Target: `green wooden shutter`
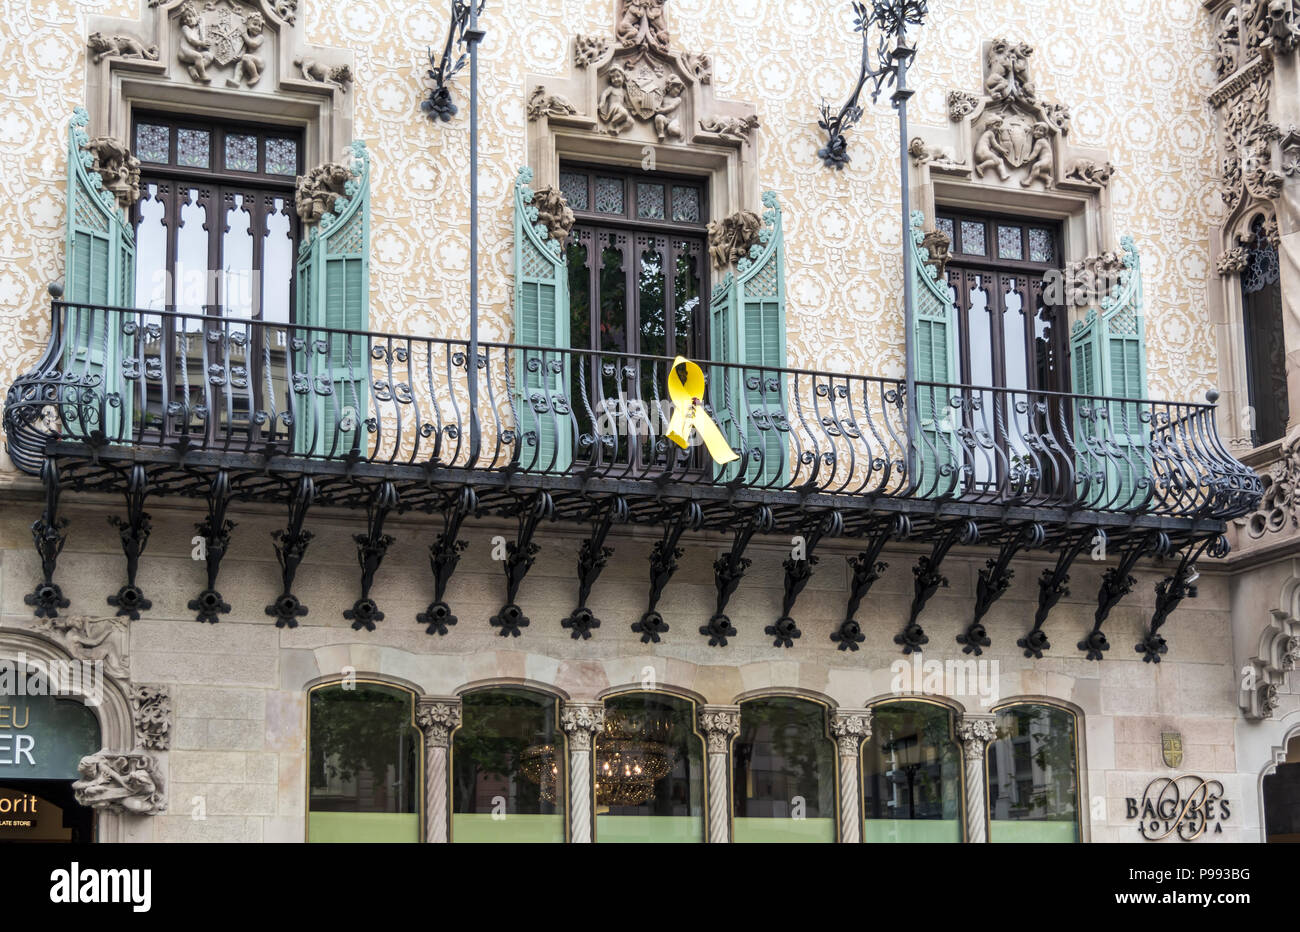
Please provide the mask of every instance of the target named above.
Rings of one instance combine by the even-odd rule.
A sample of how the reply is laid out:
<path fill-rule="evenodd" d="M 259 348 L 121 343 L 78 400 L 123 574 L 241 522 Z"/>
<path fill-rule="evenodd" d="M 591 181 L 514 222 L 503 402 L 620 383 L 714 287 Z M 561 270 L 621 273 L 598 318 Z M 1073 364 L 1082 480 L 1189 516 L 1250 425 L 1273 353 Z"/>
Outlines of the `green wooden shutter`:
<path fill-rule="evenodd" d="M 101 176 L 93 170 L 94 156 L 86 147 L 89 143 L 87 110 L 78 107 L 69 123 L 66 219 L 66 263 L 65 300 L 79 306 L 67 308 L 64 361 L 64 374 L 75 375 L 87 391 L 80 394 L 82 405 L 65 407 L 61 415 L 69 421 L 84 420 L 76 429 L 89 434 L 101 430 L 108 440 L 129 441 L 132 435 L 134 383 L 140 375 L 128 364 L 133 352 L 130 338 L 123 329 L 130 321 L 123 314 L 106 310 L 113 307 L 134 307 L 135 273 L 135 250 L 133 232 L 125 211 L 119 206 L 113 194 L 103 188 Z"/>
<path fill-rule="evenodd" d="M 515 185 L 515 225 L 514 248 L 515 282 L 515 343 L 526 347 L 570 349 L 568 277 L 565 257 L 561 246 L 538 221 L 538 210 L 532 203 L 534 195 L 530 185 L 534 177 L 531 168 L 520 168 Z M 572 463 L 573 418 L 566 388 L 570 383 L 570 354 L 533 349 L 515 351 L 511 378 L 519 432 L 518 459 L 521 468 L 532 471 L 566 472 Z"/>
<path fill-rule="evenodd" d="M 786 305 L 782 214 L 774 192 L 763 193 L 764 213 L 758 242 L 714 291 L 710 303 L 710 351 L 713 361 L 739 363 L 745 369 L 710 368 L 710 399 L 719 427 L 742 459 L 718 470 L 718 477 L 729 482 L 743 471 L 747 485 L 784 485 L 790 478 L 789 420 L 786 415 L 787 386 L 784 373 L 777 371 L 786 367 Z"/>
<path fill-rule="evenodd" d="M 1138 251 L 1131 236 L 1122 240 L 1124 270 L 1112 293 L 1101 301 L 1101 309 L 1090 308 L 1085 318 L 1075 324 L 1071 336 L 1071 366 L 1074 394 L 1140 401 L 1147 397 L 1147 383 L 1142 284 Z M 1143 405 L 1113 400 L 1095 404 L 1083 399 L 1076 403 L 1075 419 L 1079 474 L 1087 480 L 1080 493 L 1094 507 L 1110 510 L 1131 510 L 1143 506 L 1151 491 L 1148 446 L 1149 426 L 1142 421 Z"/>
<path fill-rule="evenodd" d="M 958 327 L 957 313 L 946 282 L 939 279 L 937 270 L 929 261 L 929 252 L 922 247 L 924 214 L 916 210 L 911 217 L 912 237 L 907 247 L 912 251 L 914 313 L 917 381 L 954 385 L 961 382 L 957 352 Z M 917 494 L 926 498 L 959 494 L 961 490 L 961 451 L 954 431 L 959 413 L 951 404 L 956 393 L 931 386 L 918 385 Z"/>
<path fill-rule="evenodd" d="M 295 323 L 306 328 L 323 327 L 357 331 L 368 331 L 370 207 L 370 157 L 364 141 L 354 141 L 350 148 L 352 178 L 345 184 L 345 196 L 337 198 L 333 208 L 304 239 L 299 251 Z M 294 352 L 294 369 L 301 377 L 295 387 L 297 453 L 323 457 L 342 457 L 354 452 L 365 455 L 368 445 L 366 423 L 368 416 L 369 350 L 367 337 L 302 330 L 294 331 L 304 344 Z"/>

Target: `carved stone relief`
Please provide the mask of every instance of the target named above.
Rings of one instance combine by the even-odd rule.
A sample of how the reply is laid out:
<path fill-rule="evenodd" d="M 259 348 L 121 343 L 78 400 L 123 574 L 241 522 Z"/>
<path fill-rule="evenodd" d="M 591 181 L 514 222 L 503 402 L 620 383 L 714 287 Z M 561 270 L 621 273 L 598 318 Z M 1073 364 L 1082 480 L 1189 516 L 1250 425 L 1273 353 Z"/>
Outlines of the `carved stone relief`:
<path fill-rule="evenodd" d="M 54 618 L 43 618 L 36 629 L 53 637 L 74 659 L 91 662 L 102 661 L 105 675 L 119 679 L 129 679 L 129 635 L 126 619 L 118 617 L 93 618 L 86 616 L 61 616 Z"/>
<path fill-rule="evenodd" d="M 935 269 L 937 281 L 943 281 L 946 273 L 946 267 L 950 258 L 951 242 L 949 235 L 941 230 L 935 230 L 926 234 L 920 244 L 928 257 L 925 261 Z"/>
<path fill-rule="evenodd" d="M 1270 619 L 1261 632 L 1256 653 L 1247 663 L 1242 673 L 1239 695 L 1239 705 L 1248 720 L 1257 721 L 1271 718 L 1280 704 L 1280 696 L 1287 686 L 1287 678 L 1300 664 L 1300 621 L 1279 610 L 1272 610 Z"/>
<path fill-rule="evenodd" d="M 749 255 L 752 248 L 759 244 L 763 225 L 761 217 L 755 212 L 743 210 L 721 220 L 710 222 L 707 226 L 709 252 L 714 268 L 720 270 L 735 264 Z"/>
<path fill-rule="evenodd" d="M 1081 261 L 1067 264 L 1064 271 L 1064 296 L 1067 304 L 1077 307 L 1094 306 L 1110 295 L 1121 282 L 1121 277 L 1127 268 L 1120 253 L 1109 251 L 1096 256 L 1089 257 Z"/>
<path fill-rule="evenodd" d="M 346 195 L 346 184 L 352 177 L 352 171 L 348 166 L 335 162 L 329 162 L 316 167 L 305 175 L 297 178 L 295 197 L 295 210 L 304 224 L 314 224 L 333 209 L 338 198 Z"/>
<path fill-rule="evenodd" d="M 104 189 L 112 193 L 121 207 L 128 210 L 140 198 L 140 161 L 132 155 L 128 148 L 114 137 L 102 136 L 90 140 L 86 148 L 94 157 L 92 169 L 100 174 Z"/>
<path fill-rule="evenodd" d="M 575 215 L 568 205 L 562 193 L 556 187 L 546 186 L 535 191 L 532 204 L 538 211 L 537 222 L 545 227 L 550 237 L 563 247 L 575 222 Z"/>
<path fill-rule="evenodd" d="M 529 120 L 537 120 L 544 116 L 561 116 L 578 114 L 577 108 L 563 96 L 555 94 L 549 94 L 543 85 L 538 85 L 534 90 L 528 102 L 527 111 Z"/>
<path fill-rule="evenodd" d="M 751 140 L 753 132 L 759 127 L 760 123 L 757 114 L 751 114 L 745 117 L 711 117 L 700 120 L 700 126 L 704 131 L 712 133 L 740 142 L 747 142 Z"/>
<path fill-rule="evenodd" d="M 167 687 L 154 685 L 134 685 L 131 690 L 130 699 L 137 743 L 139 747 L 149 750 L 165 751 L 169 749 L 171 740 L 172 710 L 171 698 Z"/>
<path fill-rule="evenodd" d="M 661 53 L 669 53 L 671 40 L 664 13 L 665 0 L 620 0 L 616 35 L 621 48 L 651 48 Z"/>
<path fill-rule="evenodd" d="M 98 31 L 90 35 L 87 41 L 88 50 L 92 57 L 94 64 L 100 64 L 106 57 L 115 57 L 123 59 L 136 59 L 158 61 L 160 53 L 157 44 L 147 46 L 134 37 L 123 35 L 106 36 Z"/>
<path fill-rule="evenodd" d="M 1110 163 L 1099 164 L 1095 161 L 1090 159 L 1079 159 L 1074 162 L 1065 177 L 1100 186 L 1108 186 L 1115 172 L 1114 166 Z"/>
<path fill-rule="evenodd" d="M 124 814 L 154 815 L 166 812 L 167 806 L 163 780 L 154 754 L 137 751 L 118 752 L 102 750 L 95 754 L 82 758 L 78 766 L 79 778 L 72 786 L 76 800 L 80 805 Z"/>
<path fill-rule="evenodd" d="M 345 93 L 354 80 L 351 68 L 348 64 L 329 65 L 308 57 L 299 57 L 294 59 L 293 65 L 300 70 L 304 80 L 335 86 Z"/>
<path fill-rule="evenodd" d="M 187 0 L 178 10 L 180 42 L 176 57 L 196 83 L 210 84 L 213 78 L 209 71 L 230 72 L 225 84 L 232 87 L 257 85 L 267 64 L 260 51 L 264 41 L 265 21 L 260 13 L 229 0 L 211 0 L 202 7 L 194 0 Z"/>
<path fill-rule="evenodd" d="M 932 146 L 927 144 L 923 138 L 916 137 L 909 143 L 909 154 L 915 164 L 929 164 L 933 170 L 945 170 L 965 172 L 969 170 L 969 164 L 958 157 L 954 149 L 947 146 Z"/>

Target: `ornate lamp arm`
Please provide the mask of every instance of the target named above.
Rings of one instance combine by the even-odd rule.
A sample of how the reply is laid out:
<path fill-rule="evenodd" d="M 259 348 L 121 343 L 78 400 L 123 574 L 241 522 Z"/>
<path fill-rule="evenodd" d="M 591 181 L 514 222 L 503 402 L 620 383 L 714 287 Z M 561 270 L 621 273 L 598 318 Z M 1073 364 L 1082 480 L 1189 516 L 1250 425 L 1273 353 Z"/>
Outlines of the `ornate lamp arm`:
<path fill-rule="evenodd" d="M 431 120 L 449 122 L 459 110 L 451 96 L 451 82 L 468 62 L 468 53 L 465 49 L 467 39 L 466 32 L 471 20 L 471 13 L 481 16 L 486 0 L 477 0 L 477 10 L 471 10 L 472 0 L 451 0 L 451 17 L 449 22 L 447 38 L 440 58 L 436 58 L 432 50 L 428 50 L 429 68 L 427 78 L 430 83 L 427 97 L 421 104 L 421 109 Z"/>

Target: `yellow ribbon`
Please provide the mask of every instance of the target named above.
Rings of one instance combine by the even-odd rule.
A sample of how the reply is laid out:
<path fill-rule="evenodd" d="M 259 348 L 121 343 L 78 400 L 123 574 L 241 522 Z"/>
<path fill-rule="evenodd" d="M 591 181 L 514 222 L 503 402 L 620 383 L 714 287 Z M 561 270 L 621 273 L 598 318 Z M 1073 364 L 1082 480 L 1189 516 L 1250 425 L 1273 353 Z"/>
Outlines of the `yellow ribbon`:
<path fill-rule="evenodd" d="M 682 448 L 688 448 L 691 430 L 697 431 L 715 462 L 723 466 L 741 457 L 730 447 L 721 431 L 710 415 L 703 408 L 703 399 L 705 392 L 705 378 L 701 366 L 678 355 L 671 366 L 668 378 L 668 392 L 674 408 L 666 436 Z M 684 384 L 678 372 L 679 367 L 685 367 L 686 379 Z"/>

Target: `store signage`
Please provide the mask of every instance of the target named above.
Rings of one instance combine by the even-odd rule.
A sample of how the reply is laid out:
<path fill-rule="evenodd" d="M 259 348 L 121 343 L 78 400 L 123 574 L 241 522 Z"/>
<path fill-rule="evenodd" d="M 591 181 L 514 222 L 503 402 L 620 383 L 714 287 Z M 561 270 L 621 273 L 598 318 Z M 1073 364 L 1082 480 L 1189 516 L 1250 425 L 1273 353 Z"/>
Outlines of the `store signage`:
<path fill-rule="evenodd" d="M 95 753 L 100 748 L 99 729 L 94 713 L 78 700 L 44 696 L 20 696 L 0 694 L 0 780 L 20 779 L 73 780 L 78 778 L 78 764 L 82 757 Z"/>
<path fill-rule="evenodd" d="M 12 790 L 2 790 L 0 794 L 0 835 L 5 830 L 17 830 L 34 829 L 37 825 L 40 799 L 36 795 L 16 792 Z"/>
<path fill-rule="evenodd" d="M 1222 782 L 1193 775 L 1152 779 L 1145 789 L 1141 799 L 1126 798 L 1126 820 L 1138 822 L 1139 833 L 1146 840 L 1156 841 L 1175 836 L 1184 841 L 1193 841 L 1207 834 L 1222 834 L 1224 824 L 1232 817 L 1229 801 L 1223 798 L 1224 790 Z"/>

